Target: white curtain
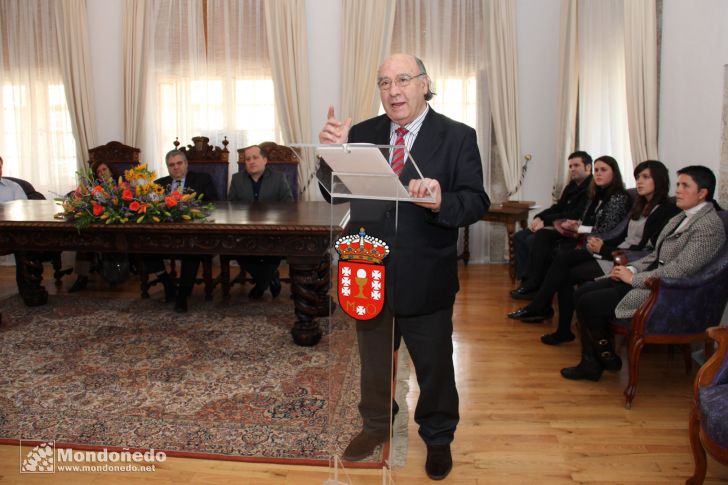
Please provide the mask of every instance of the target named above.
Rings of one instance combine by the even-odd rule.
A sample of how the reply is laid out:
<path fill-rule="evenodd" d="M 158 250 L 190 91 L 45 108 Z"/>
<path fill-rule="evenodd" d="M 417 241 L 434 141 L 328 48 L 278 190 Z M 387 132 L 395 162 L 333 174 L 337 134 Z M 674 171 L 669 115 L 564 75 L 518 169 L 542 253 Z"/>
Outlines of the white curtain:
<path fill-rule="evenodd" d="M 658 159 L 658 113 L 656 7 L 655 0 L 624 0 L 624 17 L 627 115 L 631 150 L 634 166 L 648 159 Z"/>
<path fill-rule="evenodd" d="M 289 0 L 284 2 L 266 2 L 265 7 L 265 17 L 271 63 L 277 103 L 277 108 L 284 141 L 290 144 L 306 144 L 311 136 L 309 79 L 307 46 L 308 42 L 304 0 Z M 316 187 L 314 179 L 315 167 L 315 158 L 312 150 L 303 148 L 299 168 L 299 179 L 302 192 L 300 199 L 309 200 L 314 199 L 312 187 Z"/>
<path fill-rule="evenodd" d="M 395 0 L 343 0 L 342 19 L 343 26 L 342 69 L 342 106 L 336 117 L 343 120 L 350 117 L 356 122 L 373 117 L 377 112 L 380 105 L 379 94 L 376 85 L 376 72 L 383 59 L 387 57 L 391 44 L 395 10 Z"/>
<path fill-rule="evenodd" d="M 222 147 L 225 137 L 229 141 L 230 161 L 230 176 L 237 171 L 237 149 L 265 141 L 281 141 L 275 109 L 276 103 L 269 61 L 262 0 L 149 0 L 151 4 L 151 21 L 142 23 L 138 9 L 126 9 L 127 22 L 136 26 L 135 32 L 152 30 L 152 35 L 144 38 L 143 45 L 148 47 L 147 52 L 133 56 L 134 46 L 125 45 L 130 60 L 136 58 L 143 60 L 146 76 L 141 72 L 129 82 L 140 84 L 129 88 L 131 105 L 125 108 L 129 114 L 129 123 L 134 123 L 132 116 L 134 100 L 144 91 L 142 128 L 137 147 L 142 148 L 142 157 L 161 174 L 166 174 L 163 155 L 174 147 L 173 143 L 177 137 L 181 146 L 189 145 L 193 136 L 203 135 L 210 138 L 210 144 Z"/>
<path fill-rule="evenodd" d="M 611 155 L 619 162 L 624 180 L 629 184 L 634 185 L 631 175 L 633 168 L 627 119 L 627 101 L 625 77 L 624 18 L 624 0 L 582 0 L 579 6 L 578 18 L 579 28 L 579 134 L 580 146 L 596 158 L 602 155 Z"/>
<path fill-rule="evenodd" d="M 491 102 L 491 110 L 497 149 L 501 163 L 508 193 L 514 195 L 518 193 L 523 164 L 520 151 L 520 130 L 518 116 L 519 109 L 518 96 L 518 67 L 515 2 L 508 0 L 490 0 L 486 14 L 488 35 L 487 42 L 487 64 L 488 85 Z"/>
<path fill-rule="evenodd" d="M 56 31 L 59 49 L 60 64 L 62 71 L 67 102 L 78 154 L 77 163 L 79 169 L 87 168 L 88 149 L 96 146 L 95 125 L 95 107 L 91 71 L 88 36 L 87 31 L 86 0 L 64 0 L 55 3 L 56 13 Z"/>
<path fill-rule="evenodd" d="M 91 112 L 93 97 L 88 90 L 87 58 L 79 44 L 86 36 L 85 14 L 77 23 L 68 19 L 80 5 L 75 3 L 66 5 L 72 10 L 61 8 L 61 2 L 50 2 L 42 0 L 3 0 L 0 4 L 0 84 L 3 115 L 0 119 L 0 148 L 4 163 L 4 175 L 17 177 L 27 180 L 48 197 L 65 194 L 76 185 L 76 169 L 87 160 L 87 152 L 79 153 L 76 140 L 83 139 L 85 143 L 93 139 Z M 59 34 L 59 26 L 66 28 L 73 23 L 75 31 Z M 68 105 L 73 104 L 77 124 L 72 123 Z M 72 102 L 67 102 L 67 94 L 73 97 Z M 79 65 L 67 65 L 71 61 Z M 63 44 L 63 53 L 58 46 Z M 78 96 L 89 96 L 79 100 Z"/>
<path fill-rule="evenodd" d="M 476 129 L 483 167 L 485 191 L 490 192 L 490 178 L 491 122 L 487 82 L 484 67 L 486 63 L 486 35 L 482 23 L 489 0 L 446 0 L 435 2 L 423 2 L 416 0 L 397 0 L 390 52 L 403 52 L 413 54 L 422 59 L 433 82 L 432 88 L 437 94 L 430 103 L 435 110 Z M 471 261 L 476 262 L 490 261 L 490 225 L 480 222 L 470 227 L 470 243 Z"/>
<path fill-rule="evenodd" d="M 124 76 L 123 89 L 124 128 L 123 143 L 136 147 L 141 141 L 142 135 L 148 127 L 144 124 L 148 121 L 144 108 L 148 68 L 149 64 L 147 58 L 151 46 L 150 37 L 153 33 L 152 22 L 152 0 L 125 0 L 124 5 L 123 31 L 122 35 Z"/>
<path fill-rule="evenodd" d="M 552 195 L 556 201 L 569 180 L 567 156 L 576 150 L 576 121 L 578 98 L 578 39 L 577 18 L 578 0 L 562 0 L 561 5 L 560 50 L 559 77 L 559 91 L 557 129 L 556 138 L 557 142 L 556 165 L 556 173 Z"/>

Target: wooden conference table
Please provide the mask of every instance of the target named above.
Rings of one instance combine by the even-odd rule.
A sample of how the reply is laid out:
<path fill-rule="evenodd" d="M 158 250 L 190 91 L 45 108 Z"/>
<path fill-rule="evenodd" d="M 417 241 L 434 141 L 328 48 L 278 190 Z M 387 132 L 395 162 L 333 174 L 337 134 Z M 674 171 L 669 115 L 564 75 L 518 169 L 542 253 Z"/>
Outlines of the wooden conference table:
<path fill-rule="evenodd" d="M 42 284 L 42 266 L 32 256 L 33 252 L 70 250 L 148 254 L 251 255 L 283 256 L 287 259 L 291 274 L 295 319 L 291 332 L 296 344 L 307 346 L 314 345 L 320 340 L 322 333 L 316 318 L 328 314 L 330 281 L 328 251 L 331 246 L 332 231 L 335 238 L 341 233 L 349 204 L 331 205 L 325 202 L 299 202 L 295 204 L 274 204 L 258 207 L 238 203 L 218 202 L 214 211 L 207 220 L 185 223 L 104 225 L 95 224 L 79 232 L 72 223 L 53 218 L 62 208 L 52 201 L 30 200 L 20 200 L 0 204 L 0 251 L 13 251 L 21 268 L 22 280 L 18 290 L 27 305 L 38 305 L 46 303 L 48 295 Z"/>

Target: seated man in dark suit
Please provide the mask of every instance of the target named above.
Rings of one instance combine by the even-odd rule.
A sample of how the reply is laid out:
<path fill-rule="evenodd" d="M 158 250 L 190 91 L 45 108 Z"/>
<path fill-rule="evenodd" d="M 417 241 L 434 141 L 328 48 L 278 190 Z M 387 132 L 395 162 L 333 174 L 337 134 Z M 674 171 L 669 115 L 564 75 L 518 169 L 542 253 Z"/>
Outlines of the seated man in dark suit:
<path fill-rule="evenodd" d="M 170 175 L 158 179 L 154 182 L 164 187 L 167 193 L 186 188 L 191 189 L 199 195 L 202 194 L 205 201 L 216 201 L 218 197 L 213 181 L 209 174 L 188 171 L 188 162 L 185 153 L 176 149 L 167 153 L 165 157 L 167 167 Z M 175 299 L 175 312 L 187 312 L 187 298 L 191 293 L 200 263 L 201 256 L 178 256 L 181 261 L 181 269 L 178 288 L 174 286 L 171 276 L 167 273 L 162 258 L 158 256 L 150 256 L 145 258 L 145 264 L 149 273 L 156 273 L 159 280 L 165 287 L 165 302 Z"/>
<path fill-rule="evenodd" d="M 547 209 L 535 215 L 527 229 L 523 229 L 515 233 L 513 237 L 513 245 L 515 261 L 516 276 L 521 282 L 521 288 L 514 290 L 514 297 L 521 296 L 524 280 L 528 273 L 527 263 L 536 232 L 547 227 L 553 228 L 553 222 L 558 219 L 579 219 L 587 203 L 588 191 L 592 177 L 591 173 L 593 163 L 592 158 L 586 151 L 577 151 L 569 155 L 568 162 L 570 181 L 564 189 L 558 201 Z"/>
<path fill-rule="evenodd" d="M 228 193 L 228 200 L 250 203 L 281 202 L 290 202 L 294 201 L 288 181 L 283 173 L 267 167 L 267 152 L 258 145 L 253 145 L 244 150 L 245 170 L 233 175 Z M 236 258 L 242 271 L 248 271 L 254 280 L 255 286 L 249 293 L 249 298 L 258 299 L 262 297 L 265 291 L 269 287 L 274 298 L 281 292 L 281 285 L 277 270 L 281 258 L 266 256 L 247 256 Z"/>

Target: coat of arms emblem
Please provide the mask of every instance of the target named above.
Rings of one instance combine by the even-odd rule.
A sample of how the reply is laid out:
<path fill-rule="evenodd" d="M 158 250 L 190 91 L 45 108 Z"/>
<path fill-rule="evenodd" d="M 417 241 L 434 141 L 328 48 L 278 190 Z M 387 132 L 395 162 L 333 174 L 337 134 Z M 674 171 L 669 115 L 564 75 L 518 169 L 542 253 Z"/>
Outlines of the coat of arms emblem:
<path fill-rule="evenodd" d="M 385 291 L 385 268 L 383 262 L 390 252 L 388 245 L 384 241 L 365 234 L 365 228 L 361 228 L 359 234 L 350 235 L 339 238 L 334 246 L 339 255 L 338 272 L 338 297 L 339 303 L 345 313 L 359 320 L 370 320 L 379 314 L 383 308 Z"/>

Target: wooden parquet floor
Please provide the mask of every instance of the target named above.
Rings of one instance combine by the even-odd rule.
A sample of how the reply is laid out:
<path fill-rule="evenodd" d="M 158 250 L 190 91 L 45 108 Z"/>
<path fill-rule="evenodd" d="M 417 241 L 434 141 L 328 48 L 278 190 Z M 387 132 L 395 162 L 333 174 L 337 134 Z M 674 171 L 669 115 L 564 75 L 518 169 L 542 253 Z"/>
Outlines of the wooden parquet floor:
<path fill-rule="evenodd" d="M 663 347 L 647 348 L 642 359 L 640 382 L 632 410 L 624 409 L 622 391 L 626 383 L 626 371 L 605 375 L 599 383 L 571 382 L 560 377 L 558 369 L 578 362 L 579 347 L 576 342 L 553 348 L 541 344 L 537 338 L 551 328 L 549 324 L 524 324 L 506 319 L 506 313 L 521 306 L 507 296 L 511 286 L 505 265 L 472 265 L 461 268 L 461 288 L 455 308 L 455 360 L 461 407 L 461 420 L 453 447 L 454 469 L 443 483 L 468 484 L 652 483 L 656 484 L 681 483 L 693 472 L 687 425 L 693 373 L 686 375 L 680 352 L 671 353 Z M 61 483 L 84 484 L 149 483 L 200 484 L 322 484 L 330 475 L 324 468 L 169 458 L 152 473 L 57 473 L 51 476 L 19 474 L 19 447 L 0 444 L 0 482 L 31 484 Z M 424 472 L 425 446 L 419 438 L 410 411 L 409 444 L 406 466 L 392 471 L 393 481 L 399 485 L 427 483 Z M 110 291 L 92 275 L 92 290 L 96 295 L 138 294 L 136 281 Z M 1 267 L 0 272 L 0 298 L 15 293 L 14 267 Z M 728 483 L 728 468 L 709 460 L 707 483 Z M 348 471 L 353 484 L 382 484 L 382 478 L 369 471 Z M 412 375 L 407 404 L 414 410 L 418 391 Z M 235 288 L 233 298 L 244 298 L 240 289 Z M 64 286 L 69 287 L 74 277 L 65 277 Z M 55 291 L 47 278 L 46 288 Z M 159 298 L 158 288 L 151 298 Z M 195 298 L 202 298 L 198 287 Z"/>

